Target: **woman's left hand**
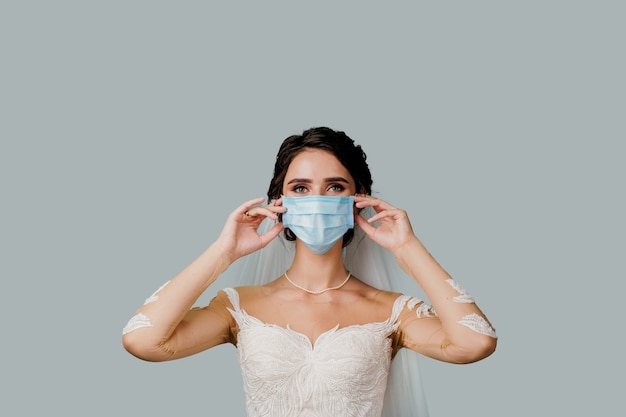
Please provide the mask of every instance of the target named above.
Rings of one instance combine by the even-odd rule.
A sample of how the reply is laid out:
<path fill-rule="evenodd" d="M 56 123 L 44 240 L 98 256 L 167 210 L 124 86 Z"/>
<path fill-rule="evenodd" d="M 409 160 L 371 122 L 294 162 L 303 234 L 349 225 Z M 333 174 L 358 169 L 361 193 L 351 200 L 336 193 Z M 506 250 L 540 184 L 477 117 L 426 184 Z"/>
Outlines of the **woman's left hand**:
<path fill-rule="evenodd" d="M 414 233 L 407 214 L 404 210 L 396 208 L 383 200 L 366 195 L 357 195 L 354 197 L 356 208 L 372 207 L 376 214 L 367 220 L 357 213 L 355 216 L 355 221 L 372 240 L 389 251 L 394 252 L 408 242 L 417 238 Z M 372 224 L 376 222 L 380 222 L 377 227 Z"/>

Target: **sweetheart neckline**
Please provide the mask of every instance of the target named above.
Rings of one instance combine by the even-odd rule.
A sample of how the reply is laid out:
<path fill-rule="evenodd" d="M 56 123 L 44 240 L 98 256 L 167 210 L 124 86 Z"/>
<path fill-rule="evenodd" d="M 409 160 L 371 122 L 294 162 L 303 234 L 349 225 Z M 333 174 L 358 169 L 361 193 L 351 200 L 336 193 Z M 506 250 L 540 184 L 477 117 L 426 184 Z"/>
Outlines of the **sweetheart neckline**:
<path fill-rule="evenodd" d="M 267 323 L 256 317 L 247 313 L 240 305 L 238 291 L 234 288 L 223 288 L 234 310 L 228 309 L 233 314 L 241 313 L 240 314 L 255 321 L 258 325 L 280 329 L 284 332 L 289 332 L 307 340 L 310 348 L 314 351 L 321 336 L 334 332 L 361 327 L 386 326 L 391 326 L 392 329 L 400 325 L 397 321 L 399 315 L 399 311 L 405 304 L 410 297 L 401 293 L 395 300 L 389 316 L 386 320 L 370 322 L 361 324 L 355 324 L 339 327 L 339 323 L 333 327 L 322 332 L 313 340 L 304 333 L 293 329 L 288 324 L 285 326 L 273 323 Z"/>
<path fill-rule="evenodd" d="M 392 317 L 385 319 L 387 320 L 371 322 L 360 324 L 352 324 L 340 327 L 339 323 L 317 335 L 314 340 L 303 332 L 291 328 L 289 324 L 282 326 L 278 324 L 266 322 L 254 316 L 249 314 L 243 309 L 239 308 L 239 311 L 248 318 L 255 322 L 259 325 L 276 329 L 286 333 L 290 333 L 307 341 L 310 348 L 313 352 L 315 350 L 321 337 L 325 336 L 331 333 L 336 333 L 342 331 L 347 331 L 356 328 L 380 326 L 389 326 Z"/>

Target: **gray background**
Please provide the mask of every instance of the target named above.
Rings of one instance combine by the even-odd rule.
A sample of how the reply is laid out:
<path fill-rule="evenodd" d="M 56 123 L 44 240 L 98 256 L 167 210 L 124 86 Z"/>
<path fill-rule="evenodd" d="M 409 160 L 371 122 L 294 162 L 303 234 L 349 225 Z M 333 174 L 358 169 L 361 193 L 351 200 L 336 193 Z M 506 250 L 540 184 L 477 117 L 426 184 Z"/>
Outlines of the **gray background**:
<path fill-rule="evenodd" d="M 122 350 L 121 329 L 146 297 L 196 257 L 217 236 L 228 213 L 242 201 L 265 194 L 277 148 L 284 137 L 318 124 L 344 130 L 366 149 L 378 195 L 408 211 L 418 235 L 444 267 L 475 297 L 496 327 L 500 338 L 497 353 L 483 362 L 460 366 L 422 359 L 422 374 L 432 416 L 622 415 L 623 383 L 612 381 L 624 375 L 622 302 L 624 289 L 624 169 L 623 154 L 625 102 L 624 7 L 622 1 L 545 1 L 369 2 L 210 2 L 110 1 L 2 2 L 0 6 L 0 117 L 2 332 L 0 375 L 3 415 L 128 416 L 208 415 L 244 416 L 240 375 L 233 346 L 223 346 L 180 361 L 156 364 L 139 361 Z M 217 290 L 217 286 L 204 293 L 203 302 Z M 228 274 L 216 286 L 230 285 Z"/>

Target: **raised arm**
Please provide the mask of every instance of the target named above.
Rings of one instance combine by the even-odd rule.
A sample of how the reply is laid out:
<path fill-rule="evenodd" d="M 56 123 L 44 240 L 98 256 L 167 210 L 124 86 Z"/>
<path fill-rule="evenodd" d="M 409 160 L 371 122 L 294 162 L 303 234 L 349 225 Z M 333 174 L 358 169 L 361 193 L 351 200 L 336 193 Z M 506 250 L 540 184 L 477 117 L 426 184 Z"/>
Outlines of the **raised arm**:
<path fill-rule="evenodd" d="M 436 359 L 453 363 L 469 363 L 485 358 L 494 352 L 497 340 L 495 331 L 472 297 L 459 286 L 431 255 L 414 233 L 411 226 L 406 211 L 396 208 L 384 201 L 367 196 L 359 196 L 354 199 L 358 208 L 372 206 L 377 213 L 368 220 L 356 215 L 356 222 L 373 240 L 394 254 L 398 263 L 404 271 L 418 283 L 432 304 L 432 307 L 420 300 L 413 300 L 408 306 L 411 316 L 405 315 L 401 322 L 402 345 Z M 374 222 L 380 222 L 378 227 L 373 226 Z"/>
<path fill-rule="evenodd" d="M 259 235 L 256 230 L 264 218 L 277 219 L 277 213 L 283 212 L 284 208 L 278 205 L 260 206 L 264 199 L 260 198 L 245 202 L 230 214 L 218 239 L 212 244 L 194 261 L 150 296 L 130 320 L 123 331 L 122 342 L 126 350 L 138 358 L 150 361 L 164 361 L 188 356 L 227 341 L 230 320 L 217 308 L 191 308 L 203 292 L 237 259 L 264 247 L 282 231 L 282 223 L 277 223 L 266 233 Z"/>

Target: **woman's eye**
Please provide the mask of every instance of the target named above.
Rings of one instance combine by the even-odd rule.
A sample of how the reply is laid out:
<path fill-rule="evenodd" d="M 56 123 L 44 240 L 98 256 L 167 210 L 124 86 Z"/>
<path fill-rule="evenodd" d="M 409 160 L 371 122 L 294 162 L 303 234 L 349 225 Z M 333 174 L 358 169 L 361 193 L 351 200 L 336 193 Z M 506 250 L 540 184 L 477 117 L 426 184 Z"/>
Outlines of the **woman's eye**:
<path fill-rule="evenodd" d="M 331 185 L 329 188 L 330 191 L 340 192 L 344 190 L 345 188 L 343 186 L 338 184 L 333 184 L 335 185 Z"/>
<path fill-rule="evenodd" d="M 291 190 L 297 193 L 307 192 L 305 191 L 307 191 L 306 187 L 299 185 L 301 186 L 296 186 Z"/>

